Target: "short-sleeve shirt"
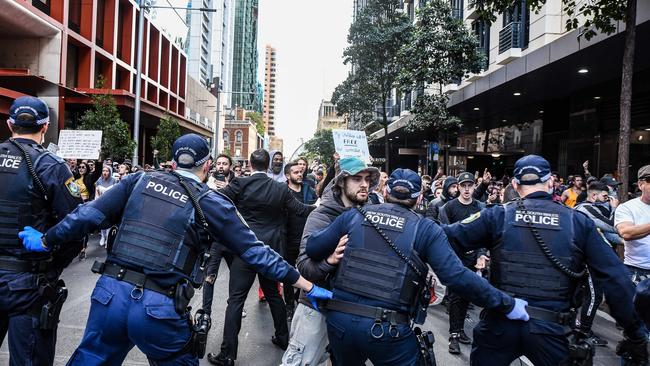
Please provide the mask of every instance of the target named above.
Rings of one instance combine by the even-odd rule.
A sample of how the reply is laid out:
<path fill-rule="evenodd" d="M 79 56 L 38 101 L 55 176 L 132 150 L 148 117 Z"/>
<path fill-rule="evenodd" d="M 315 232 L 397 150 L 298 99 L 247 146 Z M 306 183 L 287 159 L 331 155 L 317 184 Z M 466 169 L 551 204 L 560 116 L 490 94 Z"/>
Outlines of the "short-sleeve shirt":
<path fill-rule="evenodd" d="M 639 198 L 635 198 L 618 206 L 615 213 L 615 227 L 624 222 L 630 222 L 635 225 L 650 224 L 650 204 L 646 204 Z M 650 270 L 650 235 L 634 240 L 629 240 L 625 242 L 625 251 L 624 264 L 644 269 Z"/>

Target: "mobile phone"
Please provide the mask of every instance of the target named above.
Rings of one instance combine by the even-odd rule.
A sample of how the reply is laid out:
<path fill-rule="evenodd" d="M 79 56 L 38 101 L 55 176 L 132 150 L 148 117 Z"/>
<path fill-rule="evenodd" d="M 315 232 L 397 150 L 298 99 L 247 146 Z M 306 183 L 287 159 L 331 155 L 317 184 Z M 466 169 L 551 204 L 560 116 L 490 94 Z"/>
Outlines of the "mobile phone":
<path fill-rule="evenodd" d="M 217 174 L 215 178 L 217 181 L 224 182 L 226 181 L 226 179 L 225 175 L 221 174 Z"/>

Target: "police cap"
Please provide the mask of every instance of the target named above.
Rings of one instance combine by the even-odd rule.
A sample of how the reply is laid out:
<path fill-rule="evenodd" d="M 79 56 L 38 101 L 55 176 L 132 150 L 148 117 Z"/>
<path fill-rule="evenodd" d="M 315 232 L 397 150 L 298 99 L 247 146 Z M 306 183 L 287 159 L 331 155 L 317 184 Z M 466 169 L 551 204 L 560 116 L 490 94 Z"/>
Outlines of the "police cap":
<path fill-rule="evenodd" d="M 541 156 L 535 155 L 526 155 L 515 162 L 514 173 L 514 178 L 516 183 L 522 185 L 532 185 L 548 181 L 552 176 L 549 162 Z"/>
<path fill-rule="evenodd" d="M 202 137 L 196 134 L 187 134 L 178 138 L 174 143 L 172 147 L 173 160 L 177 165 L 178 167 L 187 169 L 196 167 L 201 165 L 210 159 L 211 159 L 210 148 L 207 141 Z"/>
<path fill-rule="evenodd" d="M 9 110 L 9 118 L 8 120 L 11 124 L 24 127 L 32 127 L 41 126 L 49 123 L 49 110 L 47 105 L 41 99 L 29 96 L 23 96 L 14 100 Z M 33 118 L 18 118 L 18 116 L 24 114 L 28 114 Z"/>
<path fill-rule="evenodd" d="M 390 176 L 387 182 L 387 190 L 390 195 L 398 199 L 403 199 L 416 198 L 419 196 L 421 189 L 421 179 L 417 173 L 409 169 L 397 168 Z M 393 189 L 398 186 L 408 188 L 408 193 L 397 192 Z"/>

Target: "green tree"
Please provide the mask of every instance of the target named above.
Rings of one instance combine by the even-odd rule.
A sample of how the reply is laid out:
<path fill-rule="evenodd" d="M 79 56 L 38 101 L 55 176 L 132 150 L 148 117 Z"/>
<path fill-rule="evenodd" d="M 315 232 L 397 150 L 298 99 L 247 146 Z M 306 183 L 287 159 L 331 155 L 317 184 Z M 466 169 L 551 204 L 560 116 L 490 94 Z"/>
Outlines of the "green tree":
<path fill-rule="evenodd" d="M 265 122 L 264 122 L 262 114 L 261 114 L 257 112 L 248 112 L 247 115 L 248 118 L 255 123 L 257 131 L 260 135 L 264 135 L 265 131 Z"/>
<path fill-rule="evenodd" d="M 447 85 L 471 72 L 478 73 L 484 65 L 485 56 L 478 48 L 478 41 L 465 25 L 463 21 L 454 16 L 448 0 L 431 0 L 423 7 L 418 10 L 417 21 L 411 40 L 400 50 L 399 58 L 404 66 L 399 78 L 401 88 L 406 91 L 418 90 L 419 97 L 415 99 L 415 104 L 411 111 L 415 116 L 406 127 L 411 130 L 418 130 L 433 125 L 439 132 L 443 132 L 460 127 L 460 120 L 448 113 L 447 108 L 448 97 L 443 94 L 441 89 L 443 85 Z M 427 95 L 424 91 L 424 86 L 433 87 L 437 90 L 431 95 Z"/>
<path fill-rule="evenodd" d="M 305 143 L 304 148 L 305 149 L 307 158 L 311 160 L 316 157 L 320 157 L 321 161 L 322 162 L 329 166 L 333 163 L 333 155 L 335 150 L 332 132 L 330 129 L 323 129 L 317 131 L 311 139 Z"/>
<path fill-rule="evenodd" d="M 564 13 L 568 16 L 565 25 L 567 30 L 577 29 L 582 33 L 578 35 L 589 40 L 599 32 L 609 35 L 617 31 L 616 22 L 623 21 L 626 25 L 622 67 L 622 75 L 620 97 L 618 162 L 617 162 L 620 181 L 624 182 L 619 191 L 621 201 L 627 200 L 629 175 L 629 151 L 631 123 L 632 83 L 634 66 L 636 26 L 637 0 L 592 0 L 588 1 L 576 0 L 562 0 Z M 492 22 L 496 20 L 495 14 L 507 11 L 518 1 L 508 0 L 470 0 L 470 5 L 477 8 L 481 17 Z M 547 0 L 526 0 L 527 5 L 534 11 L 538 12 Z"/>
<path fill-rule="evenodd" d="M 388 116 L 390 107 L 388 105 L 392 91 L 397 85 L 396 81 L 402 67 L 398 54 L 402 46 L 409 40 L 412 29 L 412 23 L 408 16 L 400 10 L 400 0 L 369 0 L 366 6 L 360 12 L 349 30 L 348 39 L 349 46 L 344 50 L 344 63 L 352 65 L 353 71 L 343 83 L 338 86 L 332 98 L 332 102 L 336 104 L 338 112 L 342 114 L 347 113 L 351 116 L 352 128 L 359 128 L 374 118 L 373 113 L 378 112 L 379 118 L 378 122 L 383 127 L 385 136 L 385 154 L 386 162 L 385 169 L 389 172 L 389 163 Z"/>
<path fill-rule="evenodd" d="M 91 96 L 92 104 L 92 108 L 85 111 L 79 122 L 78 128 L 82 130 L 100 130 L 103 132 L 102 137 L 102 146 L 101 155 L 102 159 L 111 158 L 115 160 L 120 160 L 131 157 L 137 143 L 132 139 L 128 124 L 122 120 L 116 106 L 114 98 L 109 94 L 95 94 Z M 101 89 L 105 83 L 101 76 L 97 81 L 97 88 Z"/>
<path fill-rule="evenodd" d="M 152 148 L 159 151 L 158 156 L 161 161 L 169 161 L 172 157 L 172 146 L 174 141 L 180 137 L 182 133 L 178 120 L 169 115 L 165 115 L 163 119 L 161 119 L 157 127 L 157 131 L 155 136 L 151 137 L 151 142 Z"/>

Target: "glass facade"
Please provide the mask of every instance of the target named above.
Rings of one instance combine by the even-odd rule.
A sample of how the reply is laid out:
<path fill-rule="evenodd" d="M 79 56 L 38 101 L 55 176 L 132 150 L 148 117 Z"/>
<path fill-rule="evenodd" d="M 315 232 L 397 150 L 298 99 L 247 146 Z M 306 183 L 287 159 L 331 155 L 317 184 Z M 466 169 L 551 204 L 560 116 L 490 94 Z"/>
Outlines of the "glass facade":
<path fill-rule="evenodd" d="M 232 60 L 233 64 L 232 83 L 232 103 L 231 107 L 241 107 L 250 110 L 261 105 L 261 101 L 257 101 L 257 77 L 258 55 L 257 50 L 258 4 L 258 0 L 239 0 L 235 6 L 234 34 L 233 55 Z"/>

